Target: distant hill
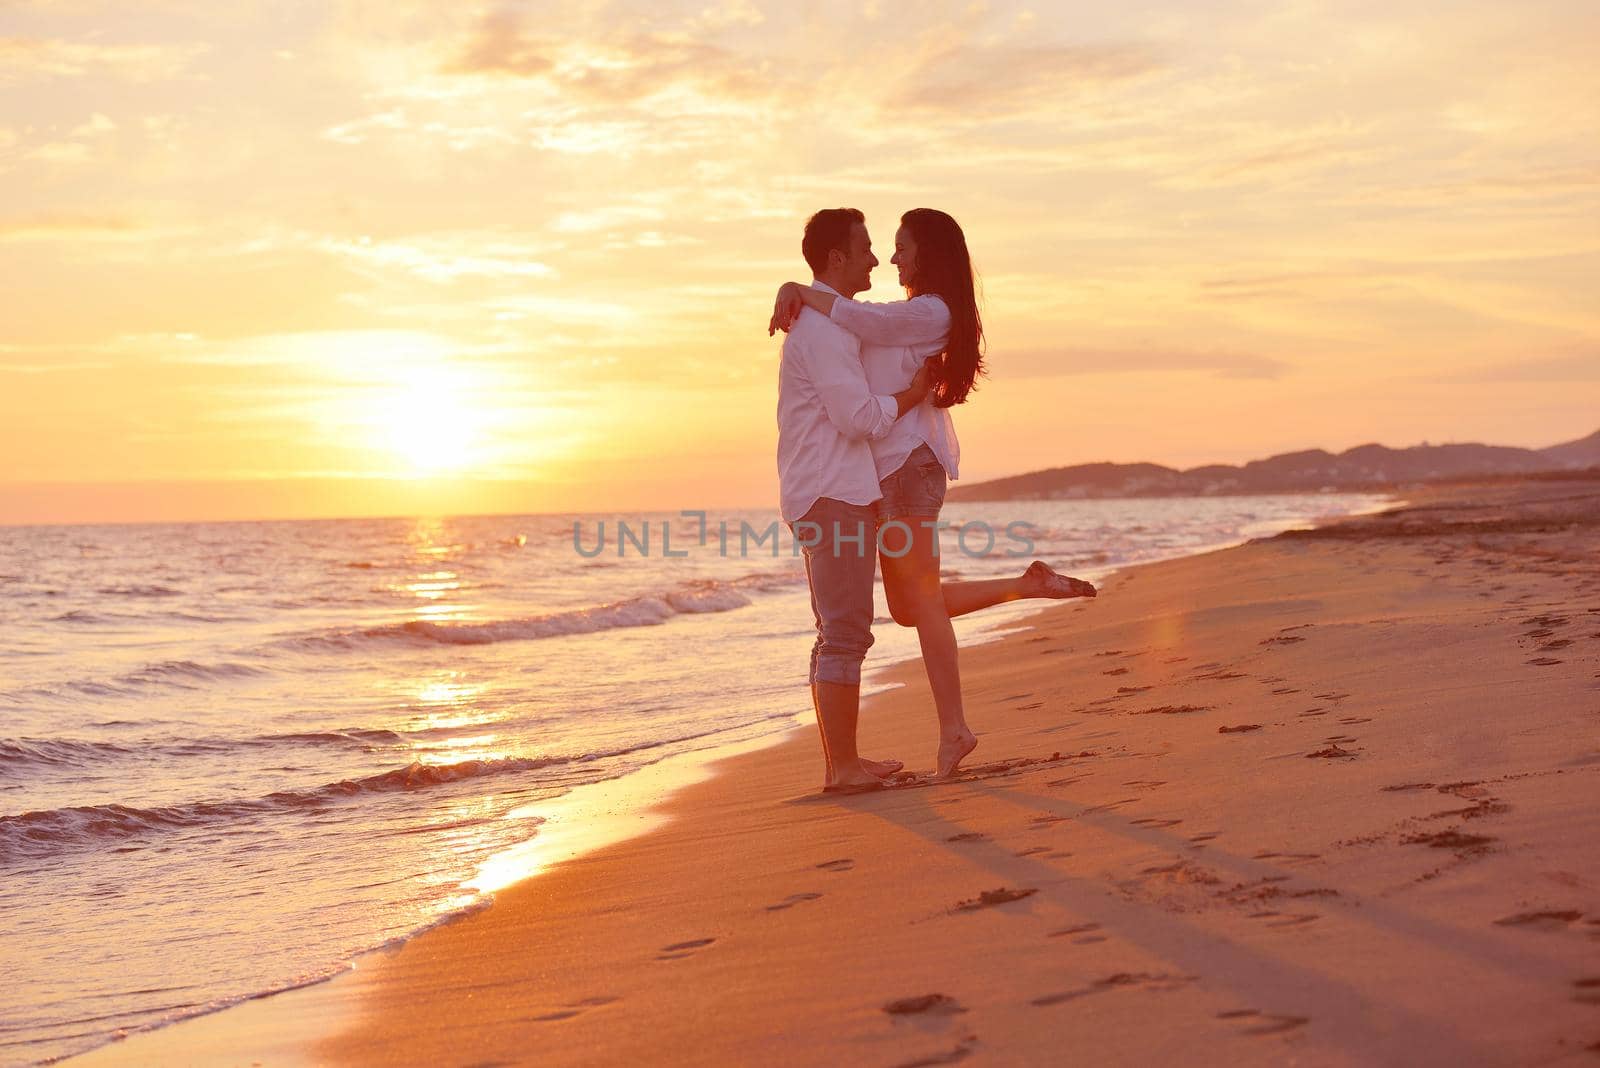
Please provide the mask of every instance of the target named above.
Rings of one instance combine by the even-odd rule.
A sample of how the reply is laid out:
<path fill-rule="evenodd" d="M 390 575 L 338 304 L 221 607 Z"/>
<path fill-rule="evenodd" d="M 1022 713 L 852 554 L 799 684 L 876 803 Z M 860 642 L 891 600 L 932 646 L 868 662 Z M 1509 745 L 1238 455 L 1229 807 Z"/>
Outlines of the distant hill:
<path fill-rule="evenodd" d="M 952 488 L 948 497 L 954 501 L 1178 496 L 1368 490 L 1432 480 L 1584 469 L 1600 464 L 1600 435 L 1600 430 L 1584 438 L 1538 450 L 1476 444 L 1421 445 L 1397 450 L 1371 443 L 1336 454 L 1319 449 L 1282 454 L 1236 466 L 1217 464 L 1181 470 L 1150 463 L 1094 463 L 1049 469 Z"/>

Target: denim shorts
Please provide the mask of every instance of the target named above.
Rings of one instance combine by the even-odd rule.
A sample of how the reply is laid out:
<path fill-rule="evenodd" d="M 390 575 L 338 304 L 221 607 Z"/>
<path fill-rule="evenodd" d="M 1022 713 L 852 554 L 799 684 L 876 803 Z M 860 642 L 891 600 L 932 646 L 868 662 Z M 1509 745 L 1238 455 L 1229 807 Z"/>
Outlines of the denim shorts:
<path fill-rule="evenodd" d="M 925 443 L 918 446 L 908 457 L 901 467 L 880 482 L 881 501 L 877 502 L 876 513 L 879 524 L 894 519 L 932 519 L 939 515 L 946 496 L 947 473 L 931 448 Z"/>

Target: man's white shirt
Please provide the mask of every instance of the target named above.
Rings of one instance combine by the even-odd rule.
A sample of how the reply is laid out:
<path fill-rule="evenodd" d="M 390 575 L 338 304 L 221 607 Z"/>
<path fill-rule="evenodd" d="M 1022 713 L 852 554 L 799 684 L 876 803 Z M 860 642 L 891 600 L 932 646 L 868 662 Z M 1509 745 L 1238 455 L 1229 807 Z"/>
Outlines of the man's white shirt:
<path fill-rule="evenodd" d="M 821 496 L 859 505 L 873 504 L 881 495 L 870 441 L 885 438 L 894 427 L 899 409 L 893 395 L 872 394 L 861 360 L 860 343 L 854 335 L 811 308 L 803 308 L 784 340 L 780 364 L 777 415 L 779 433 L 777 454 L 782 517 L 789 522 L 799 521 Z M 822 282 L 813 282 L 813 288 L 840 296 Z"/>

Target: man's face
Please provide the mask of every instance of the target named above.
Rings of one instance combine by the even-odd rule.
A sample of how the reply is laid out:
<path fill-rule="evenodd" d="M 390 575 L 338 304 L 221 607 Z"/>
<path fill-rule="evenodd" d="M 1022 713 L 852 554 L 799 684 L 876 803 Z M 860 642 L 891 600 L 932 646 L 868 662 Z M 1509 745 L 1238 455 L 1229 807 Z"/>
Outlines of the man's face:
<path fill-rule="evenodd" d="M 840 291 L 848 297 L 870 288 L 870 273 L 880 263 L 872 251 L 870 237 L 865 224 L 855 223 L 852 227 L 848 251 L 840 272 L 842 284 Z"/>

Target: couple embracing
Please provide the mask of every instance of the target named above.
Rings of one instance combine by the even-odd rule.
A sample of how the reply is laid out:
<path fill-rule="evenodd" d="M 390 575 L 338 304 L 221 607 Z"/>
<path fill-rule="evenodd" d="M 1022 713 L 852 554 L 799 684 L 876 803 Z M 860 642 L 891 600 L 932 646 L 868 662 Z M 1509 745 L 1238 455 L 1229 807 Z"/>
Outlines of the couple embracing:
<path fill-rule="evenodd" d="M 967 400 L 983 367 L 981 322 L 965 235 L 952 217 L 934 209 L 915 209 L 901 217 L 892 260 L 908 299 L 886 303 L 859 302 L 851 298 L 870 287 L 870 271 L 878 265 L 864 215 L 851 208 L 818 211 L 806 224 L 801 250 L 814 278 L 809 286 L 788 282 L 779 291 L 768 333 L 787 331 L 780 365 L 778 411 L 781 510 L 803 551 L 817 631 L 808 677 L 825 752 L 825 791 L 851 792 L 881 788 L 902 763 L 861 758 L 855 746 L 861 670 L 872 637 L 874 573 L 880 564 L 889 609 L 896 624 L 916 628 L 938 720 L 937 777 L 950 777 L 979 743 L 965 717 L 952 618 L 1015 599 L 1095 596 L 1094 586 L 1034 561 L 1019 577 L 941 583 L 937 526 L 948 479 L 958 478 L 959 447 L 949 409 Z"/>

